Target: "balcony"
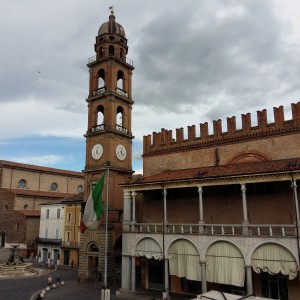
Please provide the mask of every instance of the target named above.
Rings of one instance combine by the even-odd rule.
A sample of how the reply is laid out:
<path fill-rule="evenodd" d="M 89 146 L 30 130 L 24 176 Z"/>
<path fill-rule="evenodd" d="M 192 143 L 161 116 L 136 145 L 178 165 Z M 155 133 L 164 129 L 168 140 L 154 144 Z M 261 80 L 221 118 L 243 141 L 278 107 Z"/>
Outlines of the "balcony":
<path fill-rule="evenodd" d="M 79 248 L 79 244 L 78 242 L 70 241 L 63 241 L 61 245 L 62 248 Z"/>
<path fill-rule="evenodd" d="M 100 125 L 95 126 L 91 128 L 91 132 L 93 133 L 101 131 L 104 131 L 105 129 L 105 128 L 104 124 L 100 124 Z"/>
<path fill-rule="evenodd" d="M 105 87 L 100 87 L 102 88 L 99 88 L 93 91 L 93 96 L 97 96 L 105 93 Z"/>
<path fill-rule="evenodd" d="M 119 88 L 116 89 L 117 94 L 118 94 L 126 98 L 128 98 L 128 93 L 123 90 Z"/>
<path fill-rule="evenodd" d="M 120 125 L 116 124 L 115 127 L 116 130 L 120 132 L 128 134 L 126 133 L 128 132 L 127 128 L 123 127 Z"/>
<path fill-rule="evenodd" d="M 168 223 L 165 227 L 164 234 L 189 235 L 206 235 L 213 236 L 211 235 L 234 236 L 245 236 L 244 232 L 245 226 L 238 224 L 202 224 L 204 225 L 196 224 L 170 224 Z M 263 225 L 257 224 L 259 225 L 250 225 L 246 226 L 249 232 L 248 236 L 255 237 L 296 237 L 296 227 L 293 225 Z M 134 233 L 152 234 L 156 234 L 163 233 L 163 223 L 136 223 L 130 225 L 129 232 Z M 126 232 L 124 227 L 124 232 Z"/>
<path fill-rule="evenodd" d="M 133 61 L 130 59 L 126 57 L 125 59 L 120 58 L 114 55 L 107 55 L 109 56 L 99 58 L 98 60 L 100 60 L 107 57 L 112 57 L 117 59 L 121 61 L 125 61 L 126 63 L 127 64 L 128 64 L 133 67 Z M 95 55 L 91 57 L 88 60 L 88 64 L 90 64 L 97 61 L 97 56 Z"/>
<path fill-rule="evenodd" d="M 39 244 L 55 245 L 60 245 L 62 241 L 61 239 L 57 239 L 43 238 L 36 238 L 36 243 Z"/>

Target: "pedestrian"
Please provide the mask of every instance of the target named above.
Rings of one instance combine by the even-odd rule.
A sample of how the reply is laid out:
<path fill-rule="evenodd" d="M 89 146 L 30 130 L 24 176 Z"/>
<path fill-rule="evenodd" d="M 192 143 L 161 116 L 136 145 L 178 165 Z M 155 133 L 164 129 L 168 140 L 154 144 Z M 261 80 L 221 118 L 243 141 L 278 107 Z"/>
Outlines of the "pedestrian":
<path fill-rule="evenodd" d="M 48 278 L 48 286 L 51 286 L 52 284 L 52 279 L 51 274 Z"/>
<path fill-rule="evenodd" d="M 56 282 L 57 286 L 60 285 L 61 281 L 61 279 L 59 275 L 56 277 Z"/>

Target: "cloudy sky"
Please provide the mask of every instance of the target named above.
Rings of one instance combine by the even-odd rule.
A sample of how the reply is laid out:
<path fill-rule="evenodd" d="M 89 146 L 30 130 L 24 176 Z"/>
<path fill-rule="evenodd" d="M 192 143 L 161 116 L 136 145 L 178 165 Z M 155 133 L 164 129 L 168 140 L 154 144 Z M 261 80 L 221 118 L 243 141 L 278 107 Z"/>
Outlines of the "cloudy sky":
<path fill-rule="evenodd" d="M 86 65 L 89 57 L 94 55 L 94 42 L 100 25 L 108 20 L 110 6 L 115 5 L 116 21 L 124 27 L 129 45 L 128 57 L 133 60 L 135 68 L 133 76 L 133 134 L 135 138 L 133 148 L 133 169 L 139 172 L 142 168 L 142 136 L 164 128 L 173 130 L 195 124 L 199 135 L 199 124 L 219 119 L 223 119 L 223 130 L 226 131 L 226 117 L 236 116 L 239 124 L 240 114 L 252 112 L 254 126 L 256 122 L 256 110 L 268 109 L 269 122 L 273 121 L 273 107 L 284 105 L 286 120 L 291 118 L 290 104 L 300 101 L 300 2 L 296 0 L 152 0 L 101 0 L 0 0 L 0 34 L 1 38 L 0 57 L 0 159 L 79 171 L 85 168 L 85 140 L 83 136 L 87 128 L 88 69 Z"/>

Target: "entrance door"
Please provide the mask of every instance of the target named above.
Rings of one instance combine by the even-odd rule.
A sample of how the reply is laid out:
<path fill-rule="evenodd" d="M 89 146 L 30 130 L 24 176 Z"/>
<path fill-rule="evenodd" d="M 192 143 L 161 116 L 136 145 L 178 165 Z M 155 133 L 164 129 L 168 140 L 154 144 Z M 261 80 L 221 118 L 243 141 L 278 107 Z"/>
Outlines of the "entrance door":
<path fill-rule="evenodd" d="M 156 259 L 151 259 L 149 260 L 148 261 L 148 275 L 149 285 L 149 289 L 156 289 L 160 290 L 163 289 L 164 285 L 164 265 L 163 261 L 155 260 Z"/>
<path fill-rule="evenodd" d="M 59 258 L 59 250 L 58 249 L 54 249 L 53 251 L 53 255 L 54 265 L 57 265 L 57 262 Z"/>
<path fill-rule="evenodd" d="M 64 265 L 69 265 L 70 251 L 68 250 L 64 250 Z"/>
<path fill-rule="evenodd" d="M 1 238 L 0 248 L 3 248 L 5 245 L 5 232 L 1 232 L 0 240 Z"/>
<path fill-rule="evenodd" d="M 47 248 L 43 248 L 42 251 L 42 262 L 46 263 L 48 258 L 48 249 Z"/>

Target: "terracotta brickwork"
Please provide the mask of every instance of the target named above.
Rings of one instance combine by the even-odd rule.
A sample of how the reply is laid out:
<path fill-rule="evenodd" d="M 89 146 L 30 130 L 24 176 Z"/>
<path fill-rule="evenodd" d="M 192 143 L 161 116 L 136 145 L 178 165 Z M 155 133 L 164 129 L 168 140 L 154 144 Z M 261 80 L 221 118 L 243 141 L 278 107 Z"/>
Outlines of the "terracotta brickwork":
<path fill-rule="evenodd" d="M 26 219 L 25 215 L 20 212 L 13 210 L 14 204 L 14 193 L 10 192 L 9 190 L 0 188 L 0 232 L 5 232 L 5 243 L 22 243 L 26 242 Z"/>
<path fill-rule="evenodd" d="M 144 137 L 144 152 L 143 157 L 144 175 L 147 176 L 155 174 L 165 170 L 172 170 L 201 167 L 224 165 L 234 163 L 258 161 L 275 160 L 298 157 L 298 150 L 300 147 L 300 101 L 296 104 L 291 104 L 293 120 L 284 120 L 284 116 L 283 107 L 274 108 L 274 123 L 267 124 L 267 110 L 259 111 L 257 115 L 258 126 L 251 127 L 251 114 L 242 115 L 242 129 L 236 130 L 235 116 L 227 119 L 227 132 L 222 131 L 221 119 L 213 122 L 214 134 L 208 135 L 208 123 L 200 125 L 201 137 L 195 137 L 195 125 L 188 127 L 188 138 L 184 139 L 182 128 L 176 130 L 176 139 L 173 139 L 172 132 L 164 129 L 159 133 L 154 133 Z"/>

